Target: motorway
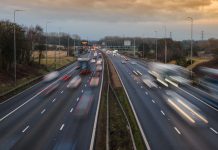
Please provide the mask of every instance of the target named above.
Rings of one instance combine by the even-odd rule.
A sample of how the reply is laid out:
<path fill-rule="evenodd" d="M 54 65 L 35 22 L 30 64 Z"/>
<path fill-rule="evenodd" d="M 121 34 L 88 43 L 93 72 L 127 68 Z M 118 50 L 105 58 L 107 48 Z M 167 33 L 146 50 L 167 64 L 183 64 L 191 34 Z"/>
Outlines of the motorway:
<path fill-rule="evenodd" d="M 11 149 L 22 150 L 27 149 L 44 150 L 42 149 L 69 150 L 76 149 L 85 150 L 89 149 L 91 142 L 98 103 L 102 79 L 102 75 L 100 75 L 100 82 L 99 86 L 95 88 L 92 88 L 88 85 L 92 75 L 82 76 L 82 84 L 76 89 L 71 89 L 67 88 L 69 81 L 62 81 L 57 90 L 45 97 L 44 92 L 56 82 L 61 79 L 62 76 L 66 74 L 73 76 L 79 75 L 79 70 L 76 70 L 77 62 L 60 71 L 60 75 L 58 79 L 49 83 L 46 83 L 42 81 L 32 87 L 4 102 L 0 104 L 0 150 L 7 150 Z M 86 118 L 80 119 L 76 118 L 74 114 L 74 110 L 82 94 L 87 90 L 91 90 L 94 97 L 90 113 Z M 90 68 L 95 71 L 95 66 L 93 63 Z M 90 57 L 93 57 L 93 53 L 89 53 Z M 88 56 L 88 53 L 83 57 Z"/>
<path fill-rule="evenodd" d="M 133 70 L 137 70 L 144 75 L 148 75 L 148 69 L 147 64 L 139 60 L 131 59 L 124 64 L 120 62 L 125 60 L 119 56 L 113 56 L 112 54 L 108 54 L 108 56 L 114 65 L 117 70 L 122 81 L 124 85 L 128 95 L 133 106 L 144 134 L 149 145 L 152 150 L 213 150 L 218 149 L 218 110 L 216 106 L 211 104 L 212 98 L 208 94 L 194 87 L 190 86 L 181 86 L 177 87 L 172 85 L 166 88 L 163 84 L 158 84 L 158 88 L 152 89 L 143 84 L 139 77 L 133 73 Z M 202 112 L 207 119 L 208 123 L 204 123 L 199 125 L 194 125 L 189 123 L 185 120 L 173 109 L 167 104 L 166 99 L 166 92 L 168 89 L 177 93 L 194 105 Z M 136 62 L 136 64 L 131 64 L 132 61 Z"/>

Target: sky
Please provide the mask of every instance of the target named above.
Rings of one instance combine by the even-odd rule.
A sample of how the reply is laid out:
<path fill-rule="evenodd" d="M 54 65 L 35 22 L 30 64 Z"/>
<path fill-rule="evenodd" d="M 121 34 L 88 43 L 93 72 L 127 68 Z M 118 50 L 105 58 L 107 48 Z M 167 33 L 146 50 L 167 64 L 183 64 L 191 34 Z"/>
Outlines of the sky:
<path fill-rule="evenodd" d="M 45 29 L 46 24 L 49 20 L 48 27 L 48 32 L 65 32 L 71 34 L 79 34 L 83 39 L 94 40 L 98 40 L 106 36 L 121 36 L 128 37 L 126 36 L 137 37 L 155 37 L 155 31 L 157 31 L 157 37 L 164 38 L 164 26 L 166 29 L 168 38 L 171 32 L 174 40 L 186 40 L 190 39 L 190 26 L 191 22 L 186 17 L 192 17 L 194 21 L 193 32 L 193 36 L 195 40 L 201 40 L 201 31 L 204 31 L 204 39 L 211 38 L 218 38 L 218 0 L 0 0 L 0 19 L 5 20 L 7 19 L 13 21 L 13 11 L 16 9 L 21 9 L 25 11 L 21 12 L 16 12 L 16 22 L 21 25 L 30 26 L 40 25 Z"/>

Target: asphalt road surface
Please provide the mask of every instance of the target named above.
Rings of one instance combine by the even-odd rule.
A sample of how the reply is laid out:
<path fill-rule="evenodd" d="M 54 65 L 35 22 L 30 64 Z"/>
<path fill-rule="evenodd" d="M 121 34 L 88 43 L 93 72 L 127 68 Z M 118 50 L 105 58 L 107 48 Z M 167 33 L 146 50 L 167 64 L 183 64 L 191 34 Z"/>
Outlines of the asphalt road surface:
<path fill-rule="evenodd" d="M 100 93 L 100 84 L 97 88 L 92 88 L 88 85 L 92 75 L 82 76 L 82 84 L 76 89 L 71 89 L 67 88 L 69 81 L 62 81 L 57 89 L 49 95 L 44 95 L 45 91 L 61 78 L 65 74 L 71 75 L 72 77 L 78 75 L 80 71 L 76 70 L 77 62 L 60 71 L 60 75 L 58 79 L 49 83 L 40 82 L 27 90 L 0 104 L 0 149 L 3 150 L 14 149 L 19 150 L 30 149 L 41 150 L 45 149 L 64 150 L 70 150 L 74 149 L 85 150 L 89 149 L 92 136 L 93 129 L 96 113 L 99 95 Z M 78 119 L 74 114 L 75 108 L 80 100 L 81 96 L 86 90 L 91 90 L 94 98 L 90 113 L 85 117 Z M 94 72 L 95 66 L 93 63 L 91 67 Z M 89 53 L 90 57 L 93 57 L 93 54 Z M 100 83 L 102 78 L 100 74 Z M 87 53 L 84 57 L 88 57 Z"/>
<path fill-rule="evenodd" d="M 148 75 L 148 69 L 146 63 L 136 60 L 131 59 L 127 61 L 120 56 L 113 56 L 112 54 L 108 54 L 109 58 L 113 63 L 117 70 L 126 89 L 138 118 L 150 147 L 153 150 L 213 150 L 218 149 L 218 108 L 210 102 L 214 100 L 208 94 L 194 87 L 190 86 L 181 86 L 177 87 L 172 85 L 168 87 L 165 86 L 156 82 L 158 84 L 158 88 L 150 88 L 144 84 L 140 78 L 140 75 L 135 75 L 133 72 L 134 70 L 139 72 L 144 75 Z M 196 106 L 204 115 L 208 123 L 203 123 L 195 125 L 186 121 L 180 114 L 170 107 L 166 100 L 166 91 L 170 91 L 169 90 L 179 94 L 186 100 L 190 103 Z M 122 63 L 121 61 L 125 61 L 127 63 Z M 130 62 L 134 61 L 135 64 Z"/>

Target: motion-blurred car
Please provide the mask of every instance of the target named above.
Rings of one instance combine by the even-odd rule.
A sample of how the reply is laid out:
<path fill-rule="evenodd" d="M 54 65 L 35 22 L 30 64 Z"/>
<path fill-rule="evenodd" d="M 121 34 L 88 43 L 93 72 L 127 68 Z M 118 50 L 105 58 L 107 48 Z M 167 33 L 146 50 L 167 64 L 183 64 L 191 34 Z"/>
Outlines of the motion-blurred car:
<path fill-rule="evenodd" d="M 141 78 L 142 82 L 147 86 L 150 88 L 158 88 L 158 84 L 157 86 L 156 82 L 153 77 L 152 77 L 148 75 L 143 75 Z"/>
<path fill-rule="evenodd" d="M 172 64 L 155 63 L 151 63 L 147 66 L 149 66 L 149 71 L 148 71 L 151 75 L 157 79 L 157 81 L 166 86 L 172 85 L 178 87 L 179 85 L 190 84 L 191 81 L 190 80 L 188 74 L 189 76 L 189 71 L 186 69 L 180 66 Z"/>
<path fill-rule="evenodd" d="M 218 69 L 210 68 L 206 67 L 202 67 L 198 70 L 200 70 L 202 74 L 203 72 L 203 77 L 199 78 L 198 80 L 198 84 L 210 94 L 217 99 L 218 99 Z"/>
<path fill-rule="evenodd" d="M 79 100 L 79 101 L 76 106 L 74 113 L 75 116 L 79 118 L 82 118 L 88 116 L 89 113 L 91 109 L 93 101 L 93 97 L 94 98 L 92 93 L 91 90 L 87 90 L 89 91 L 85 91 Z"/>
<path fill-rule="evenodd" d="M 125 61 L 121 61 L 122 64 L 126 64 L 126 62 Z"/>
<path fill-rule="evenodd" d="M 81 69 L 80 68 L 79 64 L 78 67 L 77 65 L 75 69 L 77 70 Z"/>
<path fill-rule="evenodd" d="M 187 100 L 178 94 L 173 91 L 169 90 L 166 91 L 167 97 L 166 96 L 167 104 L 175 111 L 185 120 L 191 125 L 203 125 L 208 124 L 208 121 L 205 116 L 204 116 L 199 108 L 191 103 Z"/>
<path fill-rule="evenodd" d="M 95 59 L 91 59 L 91 63 L 95 63 L 97 61 Z"/>
<path fill-rule="evenodd" d="M 98 59 L 100 60 L 97 60 L 96 65 L 101 65 L 102 64 L 102 60 Z"/>
<path fill-rule="evenodd" d="M 98 65 L 97 64 L 96 69 L 97 72 L 102 71 L 102 65 Z"/>
<path fill-rule="evenodd" d="M 80 76 L 78 76 L 80 75 L 76 76 L 71 80 L 67 86 L 69 88 L 76 88 L 81 84 L 82 80 Z"/>
<path fill-rule="evenodd" d="M 48 96 L 52 93 L 57 89 L 58 89 L 59 85 L 60 87 L 60 83 L 61 82 L 57 81 L 55 82 L 48 87 L 43 93 L 44 96 Z"/>
<path fill-rule="evenodd" d="M 63 81 L 68 81 L 69 80 L 71 76 L 66 74 L 66 76 L 65 74 L 62 78 Z"/>
<path fill-rule="evenodd" d="M 93 76 L 90 81 L 90 87 L 95 87 L 99 85 L 100 75 L 99 71 L 98 73 L 97 71 Z"/>
<path fill-rule="evenodd" d="M 50 82 L 58 78 L 59 74 L 59 72 L 57 71 L 53 71 L 55 72 L 52 72 L 48 74 L 44 77 L 44 82 Z"/>

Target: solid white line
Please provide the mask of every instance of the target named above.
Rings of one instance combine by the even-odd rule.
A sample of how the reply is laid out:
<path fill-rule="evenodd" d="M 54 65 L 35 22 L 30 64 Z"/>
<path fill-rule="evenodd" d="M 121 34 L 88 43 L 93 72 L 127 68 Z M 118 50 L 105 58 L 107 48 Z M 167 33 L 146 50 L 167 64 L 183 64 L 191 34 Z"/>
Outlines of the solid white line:
<path fill-rule="evenodd" d="M 161 113 L 165 116 L 165 114 L 161 109 Z"/>
<path fill-rule="evenodd" d="M 52 101 L 52 103 L 56 101 L 56 99 L 55 97 Z"/>
<path fill-rule="evenodd" d="M 71 108 L 70 112 L 74 111 L 73 110 L 73 108 Z"/>
<path fill-rule="evenodd" d="M 174 86 L 178 87 L 178 84 L 168 79 L 166 79 L 164 80 L 168 82 Z"/>
<path fill-rule="evenodd" d="M 153 103 L 156 103 L 154 102 L 156 101 L 152 100 Z"/>
<path fill-rule="evenodd" d="M 29 125 L 25 127 L 22 131 L 24 133 L 29 127 Z"/>
<path fill-rule="evenodd" d="M 62 131 L 64 127 L 64 125 L 63 123 L 59 130 Z"/>
<path fill-rule="evenodd" d="M 175 126 L 174 129 L 175 129 L 177 133 L 181 135 L 181 133 Z"/>
<path fill-rule="evenodd" d="M 13 113 L 26 104 L 32 100 L 40 94 L 42 93 L 40 92 L 38 93 L 34 96 L 19 106 L 9 113 L 0 119 L 0 123 L 2 121 Z"/>
<path fill-rule="evenodd" d="M 113 65 L 115 69 L 117 74 L 118 74 L 119 80 L 120 80 L 126 94 L 131 107 L 133 112 L 139 128 L 143 139 L 146 146 L 147 150 L 151 150 L 150 146 L 144 132 L 140 123 L 137 115 L 135 111 L 135 109 L 132 103 L 132 101 L 131 101 L 125 86 L 124 85 L 119 73 L 118 72 L 116 67 L 113 63 L 112 61 L 112 65 Z"/>
<path fill-rule="evenodd" d="M 102 89 L 104 77 L 104 73 L 103 75 L 104 71 L 104 60 L 103 63 L 103 67 L 102 74 L 101 85 L 99 94 L 97 108 L 95 118 L 94 124 L 93 128 L 91 141 L 90 145 L 89 150 L 93 150 L 95 138 L 96 131 L 98 118 L 99 110 L 100 102 L 102 93 Z"/>
<path fill-rule="evenodd" d="M 214 129 L 211 127 L 210 126 L 210 130 L 211 130 L 216 134 L 218 134 L 218 132 Z"/>
<path fill-rule="evenodd" d="M 77 101 L 79 101 L 79 97 L 78 96 Z"/>
<path fill-rule="evenodd" d="M 158 79 L 156 80 L 165 86 L 168 87 L 168 84 L 160 79 L 156 78 Z"/>
<path fill-rule="evenodd" d="M 204 104 L 216 111 L 218 111 L 218 109 L 217 109 L 212 106 L 208 104 L 202 100 L 193 95 L 185 90 L 179 87 L 178 86 L 179 89 L 193 97 Z"/>
<path fill-rule="evenodd" d="M 64 76 L 61 77 L 52 83 L 42 90 L 35 95 L 31 98 L 29 99 L 25 102 L 16 108 L 6 115 L 0 119 L 0 123 L 2 121 L 13 113 L 15 112 L 26 104 L 28 103 L 43 92 L 51 86 L 57 82 L 59 81 L 57 80 L 59 80 Z M 76 68 L 71 69 L 73 70 Z"/>
<path fill-rule="evenodd" d="M 46 110 L 47 109 L 43 109 L 41 112 L 42 115 Z"/>

